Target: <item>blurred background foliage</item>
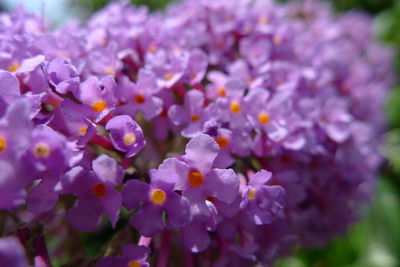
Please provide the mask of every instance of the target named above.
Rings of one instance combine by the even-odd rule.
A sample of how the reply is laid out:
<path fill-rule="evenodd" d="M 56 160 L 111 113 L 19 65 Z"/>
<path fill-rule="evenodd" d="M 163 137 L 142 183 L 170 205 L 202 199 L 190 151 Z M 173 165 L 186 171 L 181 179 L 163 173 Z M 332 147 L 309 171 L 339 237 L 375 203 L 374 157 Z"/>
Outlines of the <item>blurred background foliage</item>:
<path fill-rule="evenodd" d="M 305 251 L 298 248 L 293 257 L 279 260 L 275 267 L 337 267 L 393 267 L 400 266 L 400 85 L 394 88 L 388 100 L 387 111 L 389 130 L 385 137 L 388 144 L 381 150 L 388 157 L 388 163 L 382 167 L 381 178 L 377 186 L 376 193 L 372 202 L 372 206 L 367 209 L 363 220 L 353 225 L 346 236 L 342 236 L 335 239 L 325 248 Z M 400 0 L 324 0 L 331 2 L 338 13 L 350 10 L 358 10 L 367 12 L 376 17 L 376 27 L 378 36 L 382 42 L 393 47 L 396 54 L 395 64 L 400 75 Z M 109 0 L 57 0 L 69 7 L 68 17 L 86 18 L 109 2 Z M 152 10 L 164 9 L 172 0 L 131 0 L 135 5 L 146 5 Z M 0 0 L 0 10 L 10 8 L 10 3 L 19 1 L 9 0 Z M 93 244 L 89 242 L 87 247 L 94 248 Z M 236 0 L 226 0 L 232 3 Z"/>

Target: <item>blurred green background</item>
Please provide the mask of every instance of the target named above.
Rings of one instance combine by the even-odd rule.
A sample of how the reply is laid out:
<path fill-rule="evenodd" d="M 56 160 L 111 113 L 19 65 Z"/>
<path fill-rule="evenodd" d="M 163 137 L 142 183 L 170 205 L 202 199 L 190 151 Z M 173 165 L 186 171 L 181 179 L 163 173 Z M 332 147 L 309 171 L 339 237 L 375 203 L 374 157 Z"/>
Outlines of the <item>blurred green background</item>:
<path fill-rule="evenodd" d="M 387 111 L 389 126 L 388 132 L 385 137 L 388 145 L 381 150 L 388 158 L 388 162 L 382 167 L 381 176 L 372 205 L 366 212 L 364 219 L 351 227 L 348 235 L 336 238 L 324 249 L 307 251 L 297 250 L 293 257 L 279 260 L 275 265 L 279 267 L 304 267 L 308 266 L 319 267 L 334 267 L 338 266 L 361 267 L 391 267 L 400 266 L 400 85 L 394 88 L 388 100 Z M 397 73 L 400 74 L 400 0 L 325 0 L 332 3 L 338 13 L 350 10 L 360 10 L 365 11 L 376 17 L 376 28 L 378 38 L 384 43 L 393 47 L 396 52 L 396 65 Z M 46 0 L 47 8 L 51 9 L 52 1 L 59 7 L 63 4 L 59 12 L 63 14 L 53 14 L 55 24 L 61 24 L 71 17 L 83 19 L 106 4 L 108 0 Z M 133 0 L 132 3 L 140 5 L 145 4 L 153 10 L 164 8 L 171 0 Z M 10 9 L 18 1 L 12 0 L 0 0 L 0 9 Z M 43 2 L 39 1 L 28 1 L 27 5 L 37 2 Z M 236 0 L 226 0 L 234 2 Z"/>

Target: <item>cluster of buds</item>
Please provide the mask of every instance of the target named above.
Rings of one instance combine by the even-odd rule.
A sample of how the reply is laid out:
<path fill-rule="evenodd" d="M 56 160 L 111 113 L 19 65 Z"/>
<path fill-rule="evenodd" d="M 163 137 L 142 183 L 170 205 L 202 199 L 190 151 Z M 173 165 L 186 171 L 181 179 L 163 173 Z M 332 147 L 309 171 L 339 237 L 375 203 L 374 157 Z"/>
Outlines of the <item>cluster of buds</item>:
<path fill-rule="evenodd" d="M 70 259 L 77 266 L 147 266 L 154 263 L 161 267 L 170 266 L 251 266 L 256 263 L 267 264 L 288 253 L 298 244 L 307 247 L 323 245 L 335 235 L 345 232 L 349 224 L 358 218 L 362 206 L 370 197 L 382 159 L 378 150 L 385 121 L 382 108 L 393 79 L 391 69 L 391 52 L 374 41 L 370 18 L 363 14 L 353 13 L 334 16 L 329 6 L 313 1 L 280 4 L 267 0 L 187 0 L 170 6 L 165 12 L 149 14 L 147 8 L 130 6 L 127 1 L 114 2 L 94 15 L 83 25 L 74 23 L 51 32 L 43 19 L 19 9 L 12 14 L 0 14 L 0 201 L 2 230 L 7 236 L 0 239 L 0 266 L 51 266 L 52 257 L 75 253 L 62 251 L 74 236 L 69 233 L 99 231 L 111 224 L 113 235 L 96 258 Z M 45 239 L 51 239 L 57 235 L 56 245 L 47 250 Z M 32 231 L 41 224 L 46 231 Z"/>

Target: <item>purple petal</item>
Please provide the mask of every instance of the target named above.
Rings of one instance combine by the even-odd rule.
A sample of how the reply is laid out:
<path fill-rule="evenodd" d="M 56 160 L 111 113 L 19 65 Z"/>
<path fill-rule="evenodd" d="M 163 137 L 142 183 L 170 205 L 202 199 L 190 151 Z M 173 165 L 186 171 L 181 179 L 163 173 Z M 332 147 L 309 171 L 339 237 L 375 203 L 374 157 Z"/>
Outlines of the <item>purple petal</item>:
<path fill-rule="evenodd" d="M 164 227 L 162 219 L 162 211 L 163 213 L 162 207 L 158 206 L 149 203 L 142 206 L 136 214 L 132 217 L 131 221 L 132 225 L 141 233 L 139 234 L 150 237 L 162 231 Z"/>
<path fill-rule="evenodd" d="M 168 116 L 173 124 L 178 125 L 182 125 L 188 122 L 189 118 L 189 114 L 182 106 L 178 105 L 173 105 L 169 108 L 168 112 Z"/>
<path fill-rule="evenodd" d="M 194 188 L 190 187 L 183 192 L 183 196 L 189 201 L 190 207 L 190 212 L 192 217 L 191 220 L 193 222 L 202 222 L 206 220 L 210 217 L 210 211 L 205 201 L 206 200 L 206 196 L 204 196 L 203 192 Z"/>
<path fill-rule="evenodd" d="M 93 170 L 96 174 L 102 181 L 110 184 L 115 186 L 120 184 L 122 181 L 122 177 L 123 179 L 124 172 L 121 166 L 112 158 L 108 156 L 103 154 L 97 158 L 93 161 L 92 166 Z"/>
<path fill-rule="evenodd" d="M 159 88 L 157 84 L 157 79 L 155 75 L 152 71 L 145 69 L 141 69 L 139 70 L 137 86 L 140 91 L 143 91 L 150 95 L 158 92 Z"/>
<path fill-rule="evenodd" d="M 187 144 L 185 152 L 187 153 L 185 158 L 190 166 L 192 166 L 202 173 L 203 175 L 209 172 L 219 151 L 219 147 L 213 138 L 205 134 L 201 134 L 194 138 Z"/>
<path fill-rule="evenodd" d="M 149 199 L 149 194 L 150 186 L 147 184 L 137 180 L 129 180 L 126 184 L 122 192 L 123 204 L 123 206 L 129 210 L 130 210 L 137 207 L 141 201 L 142 202 L 143 202 Z"/>
<path fill-rule="evenodd" d="M 151 96 L 152 97 L 147 97 L 140 110 L 141 110 L 146 120 L 150 120 L 159 115 L 162 111 L 163 107 L 163 103 L 162 99 L 157 97 Z"/>
<path fill-rule="evenodd" d="M 254 176 L 250 178 L 249 185 L 253 186 L 256 188 L 257 188 L 263 185 L 268 182 L 271 178 L 272 177 L 272 173 L 265 170 L 261 170 L 253 175 Z"/>
<path fill-rule="evenodd" d="M 177 160 L 173 158 L 169 158 L 169 159 L 164 160 L 157 170 L 150 170 L 150 172 L 151 184 L 154 186 L 164 190 L 165 191 L 172 191 L 174 188 L 176 184 L 179 179 L 179 177 L 176 171 L 176 164 L 178 164 Z"/>
<path fill-rule="evenodd" d="M 37 186 L 33 188 L 29 194 L 27 199 L 28 209 L 34 212 L 39 213 L 48 211 L 52 209 L 56 203 L 58 199 L 58 195 L 55 191 L 55 187 L 58 181 L 57 177 L 51 176 L 45 176 Z"/>
<path fill-rule="evenodd" d="M 109 188 L 107 188 L 107 194 L 101 202 L 102 202 L 103 208 L 105 212 L 108 216 L 110 220 L 112 226 L 114 229 L 117 221 L 118 221 L 119 217 L 120 209 L 122 201 L 122 198 L 121 193 L 113 189 Z"/>
<path fill-rule="evenodd" d="M 195 115 L 200 115 L 204 109 L 204 100 L 205 100 L 204 96 L 202 92 L 198 90 L 190 90 L 189 92 L 185 94 L 185 97 L 184 104 L 187 110 L 189 110 L 190 114 L 192 115 L 197 114 Z"/>
<path fill-rule="evenodd" d="M 84 195 L 78 199 L 74 206 L 68 210 L 67 215 L 68 222 L 77 229 L 81 231 L 87 232 L 96 230 L 100 223 L 102 209 L 98 200 L 90 195 Z"/>
<path fill-rule="evenodd" d="M 239 185 L 239 180 L 235 172 L 231 169 L 214 169 L 210 171 L 205 180 L 205 184 L 204 185 L 207 191 L 213 196 L 224 202 L 228 203 L 232 203 L 235 199 L 238 193 Z"/>
<path fill-rule="evenodd" d="M 196 253 L 200 252 L 204 250 L 208 247 L 210 243 L 210 239 L 208 234 L 203 225 L 201 224 L 191 224 L 183 228 L 184 240 L 184 244 L 186 248 L 195 253 Z"/>
<path fill-rule="evenodd" d="M 122 252 L 124 256 L 131 260 L 135 260 L 139 262 L 144 262 L 149 256 L 151 252 L 151 249 L 148 247 L 140 245 L 139 245 L 128 244 L 123 247 Z"/>
<path fill-rule="evenodd" d="M 3 98 L 7 103 L 11 103 L 13 101 L 21 95 L 18 79 L 13 75 L 10 73 L 5 71 L 1 71 L 0 74 L 0 92 L 1 98 Z"/>
<path fill-rule="evenodd" d="M 190 218 L 190 208 L 189 203 L 187 199 L 178 195 L 177 193 L 173 192 L 172 192 L 168 194 L 164 207 L 168 215 L 167 220 L 167 227 L 171 229 L 173 228 L 180 227 L 189 222 Z"/>

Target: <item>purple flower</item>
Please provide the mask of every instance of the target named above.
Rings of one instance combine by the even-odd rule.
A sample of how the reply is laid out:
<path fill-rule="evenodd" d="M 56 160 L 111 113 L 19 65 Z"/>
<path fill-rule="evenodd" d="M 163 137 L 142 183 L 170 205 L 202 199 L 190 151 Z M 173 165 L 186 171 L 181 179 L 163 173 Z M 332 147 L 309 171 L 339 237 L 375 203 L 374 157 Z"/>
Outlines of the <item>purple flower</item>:
<path fill-rule="evenodd" d="M 175 161 L 172 159 L 166 159 L 157 170 L 150 170 L 150 175 L 151 181 L 150 185 L 136 180 L 131 180 L 126 183 L 123 192 L 123 204 L 128 210 L 133 209 L 142 203 L 142 205 L 132 218 L 131 222 L 134 227 L 138 229 L 141 234 L 147 236 L 152 236 L 158 233 L 164 228 L 162 217 L 164 211 L 167 215 L 166 226 L 170 229 L 182 226 L 188 222 L 190 218 L 189 202 L 175 192 L 173 192 L 178 176 L 174 173 L 170 173 L 170 169 L 174 167 Z"/>
<path fill-rule="evenodd" d="M 116 90 L 117 86 L 115 81 L 112 76 L 105 76 L 100 80 L 95 77 L 90 77 L 86 80 L 80 84 L 80 87 L 77 92 L 77 97 L 82 103 L 91 108 L 96 117 L 98 121 L 110 112 L 116 103 Z"/>
<path fill-rule="evenodd" d="M 92 170 L 86 170 L 79 166 L 73 168 L 62 177 L 57 187 L 59 192 L 63 194 L 73 194 L 79 197 L 74 206 L 68 210 L 67 217 L 70 224 L 82 231 L 92 231 L 96 229 L 100 223 L 101 215 L 104 211 L 108 216 L 114 228 L 119 217 L 119 213 L 122 200 L 121 199 L 121 194 L 114 188 L 121 183 L 123 175 L 123 169 L 111 158 L 105 155 L 101 155 L 92 162 Z"/>
<path fill-rule="evenodd" d="M 243 195 L 243 199 L 239 207 L 246 212 L 254 222 L 254 223 L 258 225 L 267 224 L 271 223 L 275 216 L 279 215 L 283 209 L 283 199 L 285 194 L 285 190 L 280 186 L 270 186 L 264 185 L 271 179 L 272 175 L 271 173 L 264 170 L 256 173 L 250 180 L 248 186 L 244 188 Z"/>
<path fill-rule="evenodd" d="M 115 267 L 119 266 L 138 267 L 149 267 L 150 265 L 146 262 L 145 262 L 151 252 L 150 248 L 145 246 L 128 244 L 123 247 L 122 252 L 122 258 L 110 257 L 108 256 L 100 259 L 97 266 L 100 267 Z"/>
<path fill-rule="evenodd" d="M 125 76 L 120 80 L 118 87 L 117 95 L 120 102 L 125 104 L 118 108 L 117 113 L 122 114 L 129 114 L 134 117 L 137 112 L 141 112 L 146 120 L 151 120 L 162 112 L 162 99 L 154 95 L 160 90 L 157 84 L 156 77 L 153 72 L 145 69 L 141 69 L 138 74 L 138 78 L 136 84 L 129 80 L 129 78 Z"/>
<path fill-rule="evenodd" d="M 288 132 L 288 128 L 286 120 L 288 117 L 287 98 L 289 97 L 287 93 L 275 94 L 270 100 L 270 96 L 269 92 L 264 89 L 257 89 L 250 92 L 250 93 L 245 100 L 248 107 L 248 117 L 254 128 L 258 130 L 264 130 L 267 134 L 270 139 L 274 141 L 280 141 L 287 136 Z"/>
<path fill-rule="evenodd" d="M 143 134 L 142 130 L 138 124 L 128 115 L 121 115 L 113 118 L 106 124 L 106 129 L 110 131 L 110 138 L 114 147 L 120 151 L 126 152 L 126 157 L 132 157 L 138 153 L 144 147 L 146 143 Z"/>
<path fill-rule="evenodd" d="M 235 198 L 238 193 L 239 182 L 235 172 L 231 169 L 220 169 L 212 168 L 214 161 L 218 154 L 219 150 L 218 144 L 209 136 L 204 134 L 200 134 L 189 142 L 186 147 L 185 155 L 179 160 L 175 159 L 175 164 L 169 166 L 171 175 L 174 172 L 179 178 L 174 189 L 183 191 L 182 195 L 188 199 L 190 203 L 193 220 L 203 220 L 211 215 L 205 201 L 207 197 L 214 197 L 224 202 L 231 203 Z"/>
<path fill-rule="evenodd" d="M 58 93 L 65 94 L 69 92 L 76 94 L 79 87 L 80 79 L 78 72 L 75 66 L 71 64 L 71 60 L 66 57 L 58 57 L 49 62 L 46 70 L 48 74 L 49 81 L 55 88 Z"/>
<path fill-rule="evenodd" d="M 65 171 L 67 167 L 69 158 L 71 155 L 71 151 L 67 148 L 66 138 L 62 135 L 56 132 L 51 128 L 44 126 L 39 126 L 33 130 L 32 134 L 32 138 L 30 147 L 24 155 L 24 159 L 28 164 L 32 166 L 40 173 L 48 171 L 55 175 L 58 175 Z"/>
<path fill-rule="evenodd" d="M 185 137 L 192 138 L 203 132 L 203 124 L 207 117 L 207 115 L 204 106 L 204 101 L 205 101 L 203 93 L 197 90 L 192 90 L 185 94 L 184 107 L 177 105 L 172 105 L 168 111 L 168 115 L 173 124 L 178 125 L 183 125 L 187 126 L 182 130 L 182 135 Z"/>

